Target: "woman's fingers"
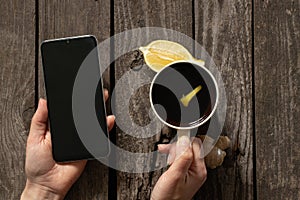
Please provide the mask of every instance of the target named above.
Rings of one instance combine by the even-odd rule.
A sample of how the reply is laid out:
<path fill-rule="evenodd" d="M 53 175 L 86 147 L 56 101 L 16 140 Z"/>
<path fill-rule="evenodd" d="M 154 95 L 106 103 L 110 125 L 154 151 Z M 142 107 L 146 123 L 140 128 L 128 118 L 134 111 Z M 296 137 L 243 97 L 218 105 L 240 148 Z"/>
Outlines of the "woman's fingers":
<path fill-rule="evenodd" d="M 173 144 L 159 144 L 158 147 L 158 151 L 161 153 L 165 154 L 169 154 L 167 160 L 167 162 L 169 165 L 173 163 L 175 159 L 176 155 L 176 143 L 171 143 Z"/>
<path fill-rule="evenodd" d="M 200 181 L 204 181 L 206 178 L 207 171 L 206 170 L 205 162 L 203 156 L 201 156 L 201 152 L 203 155 L 203 148 L 201 148 L 202 144 L 202 143 L 201 139 L 197 138 L 194 138 L 192 143 L 192 147 L 194 156 L 193 161 L 191 165 L 190 170 L 195 173 L 197 179 L 198 178 Z"/>
<path fill-rule="evenodd" d="M 193 152 L 191 147 L 189 146 L 185 146 L 185 150 L 184 151 L 180 153 L 180 156 L 176 158 L 172 164 L 169 169 L 171 172 L 178 173 L 176 174 L 184 178 L 188 171 L 190 167 L 192 162 L 193 162 Z M 182 145 L 181 143 L 178 145 Z"/>
<path fill-rule="evenodd" d="M 174 160 L 179 158 L 191 145 L 190 142 L 191 142 L 189 138 L 186 136 L 181 136 L 178 141 L 174 143 L 170 144 L 159 144 L 158 147 L 158 151 L 161 153 L 169 154 L 167 160 L 167 162 L 170 166 L 174 161 Z"/>
<path fill-rule="evenodd" d="M 201 149 L 202 143 L 201 139 L 195 137 L 195 138 L 192 139 L 192 145 L 194 156 L 194 161 L 203 161 L 205 159 L 199 159 L 201 158 L 200 154 L 201 156 Z"/>
<path fill-rule="evenodd" d="M 109 96 L 108 90 L 106 89 L 104 89 L 104 97 L 106 102 Z"/>
<path fill-rule="evenodd" d="M 177 139 L 176 146 L 176 159 L 180 157 L 191 145 L 191 142 L 189 137 L 185 135 L 182 136 L 181 136 Z"/>
<path fill-rule="evenodd" d="M 40 99 L 39 102 L 38 107 L 32 119 L 31 124 L 30 132 L 29 136 L 35 138 L 40 138 L 40 137 L 45 135 L 47 128 L 48 124 L 48 116 L 47 103 L 45 99 Z"/>
<path fill-rule="evenodd" d="M 115 122 L 115 117 L 114 115 L 111 115 L 107 116 L 107 123 L 108 129 L 110 132 L 113 127 Z M 103 89 L 105 90 L 103 91 L 105 100 L 106 101 L 108 100 L 109 94 L 107 89 Z"/>
<path fill-rule="evenodd" d="M 113 127 L 115 122 L 115 116 L 114 115 L 110 115 L 108 116 L 107 117 L 107 124 L 109 132 Z"/>
<path fill-rule="evenodd" d="M 164 154 L 168 154 L 171 148 L 172 144 L 159 144 L 158 146 L 158 150 L 159 152 Z"/>

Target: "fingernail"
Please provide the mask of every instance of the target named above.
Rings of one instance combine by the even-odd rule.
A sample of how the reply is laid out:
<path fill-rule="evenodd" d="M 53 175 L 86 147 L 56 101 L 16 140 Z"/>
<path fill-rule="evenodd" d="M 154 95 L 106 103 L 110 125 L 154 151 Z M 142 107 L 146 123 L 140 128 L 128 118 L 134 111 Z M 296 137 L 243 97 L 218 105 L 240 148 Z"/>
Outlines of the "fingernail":
<path fill-rule="evenodd" d="M 186 147 L 190 146 L 190 141 L 189 137 L 184 135 L 184 136 L 179 137 L 178 142 L 177 140 L 177 145 L 181 146 L 182 147 Z"/>
<path fill-rule="evenodd" d="M 170 155 L 168 155 L 167 162 L 168 165 L 172 164 L 169 162 L 171 162 L 171 158 Z"/>
<path fill-rule="evenodd" d="M 42 99 L 40 97 L 38 104 L 38 108 L 41 107 L 42 103 Z"/>
<path fill-rule="evenodd" d="M 157 145 L 158 151 L 160 151 L 161 145 L 162 144 L 159 144 Z"/>
<path fill-rule="evenodd" d="M 176 146 L 176 159 L 180 157 L 188 148 L 189 146 L 190 148 L 191 143 L 190 145 L 190 140 L 188 136 L 181 136 L 180 138 L 179 136 Z"/>
<path fill-rule="evenodd" d="M 108 117 L 114 120 L 115 120 L 115 116 L 113 115 L 109 115 Z"/>
<path fill-rule="evenodd" d="M 201 141 L 198 141 L 200 148 L 200 156 L 199 154 L 200 158 L 200 159 L 204 159 L 205 155 L 204 146 L 203 146 Z"/>

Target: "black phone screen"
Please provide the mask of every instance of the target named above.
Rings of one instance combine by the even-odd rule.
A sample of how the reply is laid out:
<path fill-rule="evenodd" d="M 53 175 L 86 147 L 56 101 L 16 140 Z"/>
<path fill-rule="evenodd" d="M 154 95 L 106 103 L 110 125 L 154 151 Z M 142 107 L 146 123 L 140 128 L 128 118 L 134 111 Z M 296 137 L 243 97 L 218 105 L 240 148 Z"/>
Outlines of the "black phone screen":
<path fill-rule="evenodd" d="M 76 160 L 87 159 L 106 156 L 109 150 L 108 145 L 108 138 L 106 137 L 99 141 L 99 145 L 97 145 L 96 152 L 91 153 L 83 142 L 79 136 L 74 122 L 72 108 L 72 95 L 75 79 L 79 69 L 85 59 L 90 54 L 91 50 L 95 51 L 97 44 L 96 39 L 92 36 L 86 36 L 82 37 L 67 38 L 44 41 L 41 46 L 42 57 L 46 92 L 49 117 L 52 146 L 53 157 L 56 161 L 61 162 Z M 97 113 L 97 118 L 102 130 L 107 137 L 107 131 L 105 106 L 103 100 L 103 95 L 98 56 L 98 52 L 96 53 L 88 58 L 93 62 L 89 67 L 94 72 L 98 73 L 99 78 L 99 82 L 95 96 L 95 110 Z"/>

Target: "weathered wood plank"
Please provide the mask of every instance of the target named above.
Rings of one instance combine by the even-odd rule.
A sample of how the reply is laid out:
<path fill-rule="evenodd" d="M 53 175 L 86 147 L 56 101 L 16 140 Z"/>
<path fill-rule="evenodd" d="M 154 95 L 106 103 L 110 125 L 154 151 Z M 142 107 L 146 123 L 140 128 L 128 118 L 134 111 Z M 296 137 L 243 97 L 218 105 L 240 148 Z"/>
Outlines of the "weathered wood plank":
<path fill-rule="evenodd" d="M 40 41 L 47 39 L 64 37 L 91 34 L 96 36 L 99 42 L 100 42 L 110 37 L 110 0 L 88 1 L 78 1 L 39 1 L 39 39 Z M 81 177 L 74 185 L 66 197 L 68 199 L 108 199 L 108 168 L 97 161 L 89 161 Z M 39 96 L 45 97 L 44 86 L 41 61 L 39 62 Z M 105 88 L 109 88 L 109 69 L 103 75 Z"/>
<path fill-rule="evenodd" d="M 152 26 L 168 28 L 179 31 L 191 37 L 192 37 L 192 1 L 175 0 L 151 1 L 144 1 L 114 0 L 114 20 L 115 34 L 127 30 L 140 27 L 150 27 Z M 133 174 L 122 172 L 117 172 L 117 199 L 149 199 L 153 188 L 163 170 L 150 173 L 141 173 Z M 144 71 L 142 75 L 139 73 L 123 84 L 123 90 L 116 88 L 116 99 L 123 98 L 128 93 L 133 93 L 130 106 L 131 120 L 135 123 L 143 126 L 149 123 L 148 113 L 150 108 L 149 95 L 149 84 L 135 91 L 129 86 L 132 82 L 139 79 L 143 76 L 153 77 L 154 73 L 150 69 Z M 155 136 L 145 139 L 136 138 L 124 133 L 120 128 L 117 128 L 117 145 L 121 148 L 131 152 L 150 152 L 156 150 L 156 143 L 163 139 L 159 136 Z M 144 63 L 141 55 L 136 51 L 128 53 L 117 60 L 115 66 L 115 77 L 117 85 L 120 78 L 130 71 L 130 67 Z M 136 40 L 141 40 L 141 38 L 132 38 L 129 34 L 121 45 L 125 45 Z M 117 112 L 125 112 L 126 109 L 120 105 L 116 105 Z M 122 162 L 126 162 L 126 156 L 117 158 Z M 116 53 L 121 47 L 116 44 L 115 49 Z M 154 161 L 147 161 L 146 165 L 153 164 Z M 141 130 L 140 134 L 144 134 Z M 136 162 L 136 165 L 141 164 Z"/>
<path fill-rule="evenodd" d="M 216 169 L 208 171 L 207 181 L 198 193 L 197 199 L 253 199 L 253 130 L 252 123 L 253 111 L 252 98 L 252 80 L 251 21 L 251 0 L 235 1 L 195 0 L 195 21 L 196 39 L 208 52 L 212 57 L 222 76 L 227 94 L 227 108 L 225 125 L 223 131 L 232 141 L 231 148 L 227 150 L 227 156 L 222 166 Z"/>
<path fill-rule="evenodd" d="M 257 180 L 257 193 L 258 199 L 300 199 L 300 187 L 299 183 L 300 169 L 300 137 L 299 133 L 300 127 L 300 42 L 300 2 L 291 0 L 287 1 L 280 1 L 255 1 L 254 30 L 255 50 L 254 54 L 255 62 L 255 90 L 256 130 Z"/>
<path fill-rule="evenodd" d="M 35 103 L 34 97 L 35 95 L 35 34 L 35 1 L 30 0 L 28 1 L 3 1 L 0 5 L 0 36 L 1 40 L 0 45 L 0 106 L 1 113 L 0 118 L 0 199 L 16 199 L 20 198 L 21 193 L 25 185 L 26 180 L 24 167 L 25 163 L 25 153 L 26 141 L 29 130 L 30 121 L 34 111 Z"/>

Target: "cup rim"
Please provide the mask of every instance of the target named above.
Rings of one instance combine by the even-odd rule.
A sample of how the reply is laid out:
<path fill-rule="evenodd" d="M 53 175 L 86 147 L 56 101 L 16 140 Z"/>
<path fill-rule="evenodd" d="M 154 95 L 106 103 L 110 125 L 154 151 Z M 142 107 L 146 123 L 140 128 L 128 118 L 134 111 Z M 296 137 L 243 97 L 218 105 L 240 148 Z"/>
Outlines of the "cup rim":
<path fill-rule="evenodd" d="M 179 130 L 188 130 L 196 128 L 202 125 L 208 121 L 212 116 L 215 112 L 218 104 L 219 98 L 219 91 L 217 82 L 215 78 L 209 70 L 205 67 L 199 64 L 199 62 L 192 60 L 181 60 L 177 61 L 174 61 L 168 64 L 163 68 L 159 71 L 158 71 L 152 80 L 151 83 L 149 94 L 150 101 L 151 107 L 156 116 L 158 117 L 161 122 L 170 127 Z M 181 127 L 173 125 L 167 122 L 160 117 L 157 113 L 154 107 L 152 100 L 152 91 L 154 83 L 157 78 L 161 72 L 171 65 L 175 64 L 178 63 L 189 63 L 194 64 L 201 68 L 208 73 L 212 80 L 216 88 L 216 99 L 215 104 L 212 110 L 208 116 L 202 121 L 192 126 L 186 127 Z"/>

